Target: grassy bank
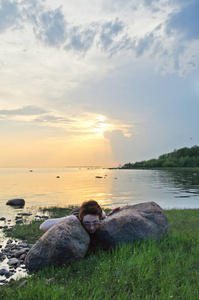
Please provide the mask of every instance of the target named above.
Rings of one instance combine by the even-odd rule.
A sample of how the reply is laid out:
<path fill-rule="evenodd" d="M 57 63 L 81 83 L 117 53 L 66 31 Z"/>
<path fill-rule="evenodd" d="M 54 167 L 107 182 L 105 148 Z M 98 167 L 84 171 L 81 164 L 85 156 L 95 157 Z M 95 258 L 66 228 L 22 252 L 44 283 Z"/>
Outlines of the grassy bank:
<path fill-rule="evenodd" d="M 199 299 L 199 293 L 198 281 L 199 271 L 199 210 L 169 210 L 165 211 L 172 229 L 172 234 L 169 235 L 160 242 L 156 242 L 152 240 L 148 242 L 138 242 L 134 244 L 123 245 L 111 252 L 98 251 L 97 253 L 91 253 L 85 258 L 71 265 L 60 268 L 47 268 L 34 274 L 27 278 L 27 285 L 20 287 L 20 283 L 25 279 L 8 284 L 0 288 L 0 295 L 2 299 L 78 299 L 174 299 Z M 28 225 L 19 225 L 15 226 L 15 231 L 6 232 L 9 236 L 25 239 L 30 243 L 35 242 L 41 234 L 38 229 L 40 222 L 36 221 Z M 66 210 L 58 209 L 50 214 L 52 215 L 61 216 L 65 215 Z"/>

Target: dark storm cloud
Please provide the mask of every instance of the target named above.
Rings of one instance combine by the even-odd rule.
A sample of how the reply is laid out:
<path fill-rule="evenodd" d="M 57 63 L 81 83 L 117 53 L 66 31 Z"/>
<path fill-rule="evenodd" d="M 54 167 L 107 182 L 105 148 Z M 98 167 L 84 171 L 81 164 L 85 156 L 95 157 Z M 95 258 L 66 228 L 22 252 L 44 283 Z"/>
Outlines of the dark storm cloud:
<path fill-rule="evenodd" d="M 34 106 L 27 106 L 19 109 L 7 110 L 0 110 L 0 116 L 4 116 L 19 115 L 24 116 L 37 115 L 46 113 L 47 111 L 41 108 Z"/>

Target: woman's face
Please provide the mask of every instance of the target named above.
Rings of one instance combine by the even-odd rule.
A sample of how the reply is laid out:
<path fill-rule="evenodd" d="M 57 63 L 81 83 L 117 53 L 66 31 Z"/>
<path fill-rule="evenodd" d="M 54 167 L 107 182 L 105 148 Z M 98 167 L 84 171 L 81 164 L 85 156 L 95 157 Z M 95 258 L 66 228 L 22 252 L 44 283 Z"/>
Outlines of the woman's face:
<path fill-rule="evenodd" d="M 88 214 L 84 216 L 82 221 L 82 225 L 83 225 L 87 232 L 92 234 L 93 233 L 98 229 L 100 223 L 99 216 L 97 215 L 92 215 Z"/>

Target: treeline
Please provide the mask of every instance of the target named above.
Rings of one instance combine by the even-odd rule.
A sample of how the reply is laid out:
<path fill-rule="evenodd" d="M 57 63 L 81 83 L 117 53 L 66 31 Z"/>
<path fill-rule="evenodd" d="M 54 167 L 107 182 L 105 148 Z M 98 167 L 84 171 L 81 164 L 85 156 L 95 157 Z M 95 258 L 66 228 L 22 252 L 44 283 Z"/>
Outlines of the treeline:
<path fill-rule="evenodd" d="M 139 168 L 146 168 L 177 167 L 199 167 L 199 146 L 196 146 L 196 145 L 191 148 L 187 148 L 187 147 L 176 150 L 170 153 L 161 155 L 158 159 L 151 159 L 146 161 L 146 160 L 139 162 L 132 163 L 128 163 L 121 167 L 124 169 Z"/>

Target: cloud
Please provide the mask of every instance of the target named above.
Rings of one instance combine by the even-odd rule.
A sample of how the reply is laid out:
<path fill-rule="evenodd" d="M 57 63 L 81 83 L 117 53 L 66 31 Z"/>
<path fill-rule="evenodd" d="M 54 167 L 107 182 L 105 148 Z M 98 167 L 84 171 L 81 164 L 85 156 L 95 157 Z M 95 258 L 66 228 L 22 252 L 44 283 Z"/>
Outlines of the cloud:
<path fill-rule="evenodd" d="M 126 158 L 131 156 L 132 150 L 132 137 L 126 137 L 121 130 L 114 130 L 112 131 L 107 131 L 104 133 L 104 137 L 109 140 L 114 157 L 116 161 L 124 162 L 126 159 Z"/>
<path fill-rule="evenodd" d="M 155 39 L 154 34 L 152 33 L 148 34 L 146 34 L 143 38 L 136 40 L 138 41 L 134 43 L 134 49 L 136 53 L 136 54 L 138 57 L 143 55 L 146 50 L 149 50 L 150 47 L 153 46 Z"/>
<path fill-rule="evenodd" d="M 102 14 L 102 18 L 96 20 L 90 16 L 87 23 L 81 18 L 73 23 L 69 22 L 62 6 L 54 9 L 47 6 L 47 2 L 21 0 L 21 2 L 2 0 L 0 11 L 0 32 L 13 28 L 26 31 L 25 30 L 29 22 L 28 32 L 32 31 L 38 41 L 47 47 L 51 47 L 58 48 L 73 52 L 77 55 L 81 55 L 81 58 L 91 50 L 100 50 L 110 58 L 117 55 L 128 54 L 133 59 L 144 56 L 151 60 L 162 72 L 177 72 L 180 76 L 185 76 L 198 66 L 199 62 L 198 50 L 199 44 L 199 19 L 197 13 L 199 10 L 199 2 L 196 0 L 184 1 L 186 0 L 176 0 L 172 1 L 166 0 L 161 1 L 157 0 L 129 1 L 115 0 L 107 4 L 104 0 L 98 7 Z"/>
<path fill-rule="evenodd" d="M 171 14 L 170 15 L 167 21 L 166 28 L 166 30 L 167 34 L 172 35 L 176 33 L 178 36 L 180 33 L 180 36 L 188 40 L 194 40 L 199 39 L 199 19 L 198 15 L 199 9 L 199 4 L 198 0 L 191 0 L 193 1 L 188 1 L 184 2 L 180 10 L 176 12 L 175 11 Z"/>
<path fill-rule="evenodd" d="M 120 21 L 117 17 L 114 21 L 106 22 L 103 24 L 101 26 L 100 40 L 100 44 L 103 50 L 107 50 L 112 46 L 114 42 L 116 37 L 124 30 L 125 26 L 124 22 Z"/>
<path fill-rule="evenodd" d="M 21 15 L 19 11 L 18 4 L 19 3 L 7 0 L 3 0 L 1 1 L 0 12 L 0 32 L 2 32 L 12 27 L 17 27 L 18 24 L 20 19 L 21 19 Z"/>
<path fill-rule="evenodd" d="M 49 115 L 45 115 L 40 117 L 39 117 L 35 119 L 34 118 L 34 122 L 49 123 L 61 123 L 59 122 L 63 123 L 61 122 L 67 123 L 76 122 L 73 120 L 62 117 L 60 117 Z"/>
<path fill-rule="evenodd" d="M 96 34 L 96 32 L 94 28 L 91 27 L 95 27 L 94 23 L 90 25 L 89 28 L 81 29 L 83 28 L 79 26 L 79 27 L 76 26 L 72 27 L 69 33 L 69 37 L 68 41 L 64 47 L 65 50 L 73 50 L 86 53 L 88 49 L 90 49 L 92 46 L 93 45 Z"/>
<path fill-rule="evenodd" d="M 42 12 L 39 15 L 35 14 L 33 19 L 35 24 L 34 25 L 34 31 L 36 36 L 38 40 L 42 41 L 46 45 L 58 47 L 58 46 L 63 45 L 67 37 L 67 33 L 66 26 L 67 28 L 67 23 L 64 16 L 61 11 L 61 8 L 58 8 L 54 10 L 49 10 Z"/>
<path fill-rule="evenodd" d="M 9 110 L 0 110 L 0 115 L 2 116 L 19 115 L 24 116 L 37 115 L 42 114 L 47 112 L 47 111 L 41 108 L 34 106 L 27 106 L 19 109 Z"/>

